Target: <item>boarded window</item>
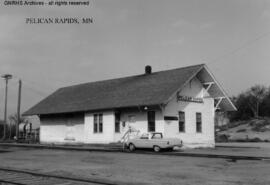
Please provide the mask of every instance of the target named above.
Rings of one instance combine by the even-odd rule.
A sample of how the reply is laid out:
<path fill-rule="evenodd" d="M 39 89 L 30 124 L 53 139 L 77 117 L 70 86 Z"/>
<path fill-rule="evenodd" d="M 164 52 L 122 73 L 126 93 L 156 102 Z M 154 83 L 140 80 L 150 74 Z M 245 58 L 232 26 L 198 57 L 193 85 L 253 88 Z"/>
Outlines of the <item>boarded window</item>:
<path fill-rule="evenodd" d="M 185 112 L 180 111 L 179 114 L 179 132 L 185 132 Z"/>
<path fill-rule="evenodd" d="M 148 132 L 155 132 L 155 111 L 149 111 L 148 114 Z"/>
<path fill-rule="evenodd" d="M 201 113 L 196 113 L 196 132 L 201 133 L 202 131 L 202 117 Z"/>
<path fill-rule="evenodd" d="M 117 112 L 115 114 L 115 132 L 118 133 L 120 132 L 120 114 L 121 113 Z"/>
<path fill-rule="evenodd" d="M 103 115 L 101 114 L 94 114 L 94 133 L 102 133 L 103 131 Z"/>

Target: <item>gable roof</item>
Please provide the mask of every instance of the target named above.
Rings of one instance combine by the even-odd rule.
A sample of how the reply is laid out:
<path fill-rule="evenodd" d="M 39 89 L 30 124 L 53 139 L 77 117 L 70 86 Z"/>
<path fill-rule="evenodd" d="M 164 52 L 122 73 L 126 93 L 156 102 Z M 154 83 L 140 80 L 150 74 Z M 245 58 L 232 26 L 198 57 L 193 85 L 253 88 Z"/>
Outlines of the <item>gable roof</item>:
<path fill-rule="evenodd" d="M 65 113 L 89 111 L 109 109 L 129 107 L 134 107 L 165 104 L 172 95 L 174 93 L 201 70 L 204 68 L 204 64 L 191 66 L 170 70 L 151 73 L 109 80 L 87 83 L 61 88 L 56 91 L 24 113 L 24 115 L 37 115 L 48 114 Z"/>

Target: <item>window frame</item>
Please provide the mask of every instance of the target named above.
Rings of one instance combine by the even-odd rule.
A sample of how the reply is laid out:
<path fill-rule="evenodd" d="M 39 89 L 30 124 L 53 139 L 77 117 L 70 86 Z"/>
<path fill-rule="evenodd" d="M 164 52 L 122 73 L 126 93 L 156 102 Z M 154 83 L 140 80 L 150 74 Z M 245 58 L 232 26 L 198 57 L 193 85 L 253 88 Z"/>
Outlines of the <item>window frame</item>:
<path fill-rule="evenodd" d="M 162 139 L 163 137 L 162 133 L 154 133 L 151 138 L 152 139 Z M 160 135 L 160 138 L 155 138 L 156 135 Z"/>
<path fill-rule="evenodd" d="M 200 112 L 196 112 L 196 133 L 202 133 L 202 113 Z"/>
<path fill-rule="evenodd" d="M 94 114 L 93 117 L 93 133 L 98 133 L 98 114 Z"/>
<path fill-rule="evenodd" d="M 103 133 L 103 114 L 101 113 L 97 113 L 93 115 L 93 133 L 96 134 Z"/>
<path fill-rule="evenodd" d="M 179 133 L 185 133 L 186 130 L 185 123 L 186 125 L 185 121 L 186 123 L 185 116 L 185 112 L 183 111 L 179 111 L 178 114 L 179 118 L 178 123 L 178 129 Z M 183 116 L 183 121 L 181 118 L 180 114 L 184 115 Z M 179 126 L 182 124 L 182 127 Z M 179 129 L 182 128 L 181 130 Z"/>

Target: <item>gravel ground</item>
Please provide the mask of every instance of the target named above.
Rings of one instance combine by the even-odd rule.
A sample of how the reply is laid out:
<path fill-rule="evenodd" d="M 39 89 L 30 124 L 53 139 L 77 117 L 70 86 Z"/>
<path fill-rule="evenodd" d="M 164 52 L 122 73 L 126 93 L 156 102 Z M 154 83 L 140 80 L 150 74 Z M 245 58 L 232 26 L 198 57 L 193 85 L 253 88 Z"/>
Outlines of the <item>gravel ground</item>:
<path fill-rule="evenodd" d="M 188 153 L 197 154 L 210 154 L 223 155 L 240 156 L 244 156 L 261 157 L 265 157 L 269 158 L 270 156 L 270 143 L 217 143 L 216 146 L 218 147 L 210 149 L 208 148 L 192 149 L 188 149 L 182 152 Z"/>
<path fill-rule="evenodd" d="M 260 161 L 255 161 L 241 160 L 234 162 L 229 160 L 223 159 L 192 157 L 169 156 L 142 154 L 118 153 L 94 152 L 66 151 L 58 150 L 15 148 L 0 148 L 0 167 L 6 167 L 31 170 L 39 172 L 43 172 L 79 177 L 104 179 L 126 183 L 147 184 L 159 184 L 204 185 L 261 185 L 270 184 L 270 178 L 269 174 L 270 168 L 270 160 Z M 230 149 L 232 154 L 250 152 L 256 150 L 261 152 L 268 151 L 261 148 L 239 148 L 238 150 L 227 148 L 217 148 L 218 152 L 222 153 L 222 151 L 229 153 Z M 216 151 L 213 149 L 197 149 L 196 152 L 202 151 L 207 152 L 207 150 L 211 152 Z M 11 152 L 1 152 L 8 150 Z"/>
<path fill-rule="evenodd" d="M 263 150 L 270 150 L 270 143 L 268 142 L 232 142 L 228 143 L 228 142 L 226 143 L 216 143 L 216 146 L 221 147 L 223 146 L 228 147 L 238 147 L 240 148 L 242 147 L 259 148 Z"/>

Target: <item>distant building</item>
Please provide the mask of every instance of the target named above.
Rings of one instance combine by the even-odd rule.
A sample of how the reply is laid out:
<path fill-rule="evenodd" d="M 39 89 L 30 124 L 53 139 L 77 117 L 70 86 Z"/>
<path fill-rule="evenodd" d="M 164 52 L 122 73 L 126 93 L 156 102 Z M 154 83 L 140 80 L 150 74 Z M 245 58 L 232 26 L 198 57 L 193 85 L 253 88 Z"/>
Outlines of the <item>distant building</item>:
<path fill-rule="evenodd" d="M 109 143 L 119 141 L 129 127 L 135 128 L 142 133 L 155 131 L 162 132 L 165 137 L 174 137 L 181 138 L 186 146 L 195 147 L 212 147 L 215 145 L 214 132 L 214 117 L 216 108 L 225 111 L 232 111 L 237 110 L 233 104 L 210 72 L 206 65 L 202 64 L 181 68 L 157 72 L 152 73 L 151 66 L 146 66 L 144 74 L 122 78 L 88 83 L 61 88 L 24 113 L 24 115 L 38 115 L 41 121 L 40 132 L 40 141 L 43 143 Z"/>

